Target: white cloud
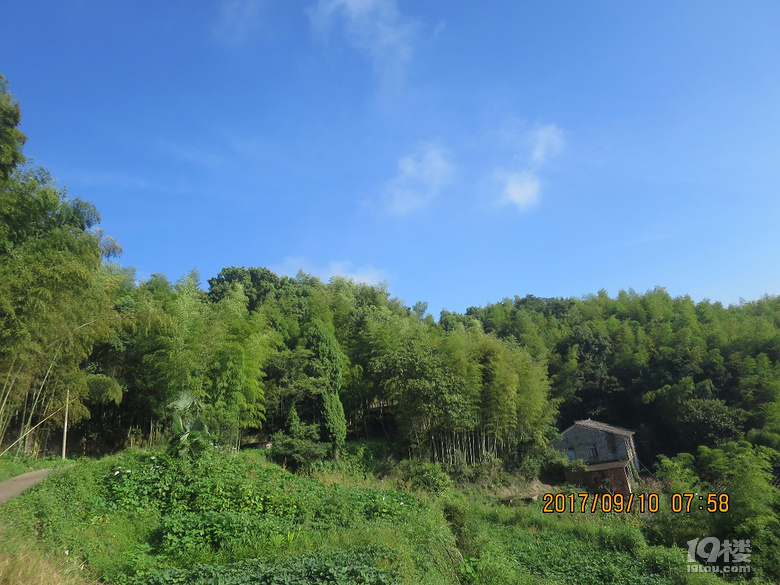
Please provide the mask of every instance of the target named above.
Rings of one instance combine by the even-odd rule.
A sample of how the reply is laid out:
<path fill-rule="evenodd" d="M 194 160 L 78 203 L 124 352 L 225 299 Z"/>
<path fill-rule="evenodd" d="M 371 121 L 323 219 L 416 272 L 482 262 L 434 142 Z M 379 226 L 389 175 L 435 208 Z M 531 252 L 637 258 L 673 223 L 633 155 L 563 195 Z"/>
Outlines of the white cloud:
<path fill-rule="evenodd" d="M 513 204 L 522 210 L 527 208 L 538 202 L 541 188 L 540 181 L 534 172 L 525 169 L 524 171 L 511 173 L 498 177 L 503 185 L 503 196 L 502 203 L 507 204 Z"/>
<path fill-rule="evenodd" d="M 316 7 L 309 10 L 309 15 L 312 26 L 319 35 L 326 36 L 336 20 L 342 19 L 345 33 L 350 44 L 367 57 L 386 85 L 392 85 L 401 81 L 407 64 L 411 59 L 413 51 L 413 38 L 417 26 L 413 21 L 401 15 L 394 0 L 318 0 Z"/>
<path fill-rule="evenodd" d="M 348 261 L 338 261 L 336 262 L 330 262 L 325 272 L 328 278 L 335 276 L 341 276 L 352 280 L 356 282 L 360 282 L 377 285 L 387 282 L 387 273 L 370 265 L 358 267 L 353 267 L 352 263 Z"/>
<path fill-rule="evenodd" d="M 521 210 L 525 210 L 538 203 L 541 197 L 541 183 L 540 175 L 549 160 L 564 148 L 564 135 L 562 130 L 554 124 L 545 125 L 535 130 L 523 130 L 521 122 L 512 117 L 500 127 L 499 136 L 506 145 L 514 151 L 511 161 L 505 168 L 497 168 L 494 172 L 494 177 L 501 186 L 501 196 L 497 199 L 500 205 L 512 204 Z"/>
<path fill-rule="evenodd" d="M 308 274 L 314 275 L 326 282 L 337 275 L 359 282 L 375 285 L 385 284 L 388 280 L 386 271 L 374 267 L 370 265 L 358 266 L 353 266 L 352 262 L 344 260 L 330 262 L 325 266 L 318 266 L 310 263 L 305 257 L 287 257 L 279 264 L 273 265 L 268 268 L 278 274 L 294 277 L 301 270 Z"/>
<path fill-rule="evenodd" d="M 395 178 L 385 186 L 384 201 L 384 206 L 387 211 L 394 215 L 402 216 L 422 207 L 435 198 L 438 194 L 451 180 L 454 173 L 454 166 L 448 159 L 446 151 L 440 146 L 433 144 L 423 144 L 414 152 L 401 158 L 398 163 L 398 172 Z"/>
<path fill-rule="evenodd" d="M 219 20 L 213 28 L 214 35 L 225 44 L 238 45 L 248 40 L 259 27 L 261 22 L 260 16 L 263 0 L 225 0 L 220 7 Z"/>
<path fill-rule="evenodd" d="M 532 163 L 539 164 L 544 163 L 549 157 L 558 153 L 563 147 L 563 133 L 555 124 L 550 124 L 539 129 L 531 133 L 534 144 L 531 160 Z"/>

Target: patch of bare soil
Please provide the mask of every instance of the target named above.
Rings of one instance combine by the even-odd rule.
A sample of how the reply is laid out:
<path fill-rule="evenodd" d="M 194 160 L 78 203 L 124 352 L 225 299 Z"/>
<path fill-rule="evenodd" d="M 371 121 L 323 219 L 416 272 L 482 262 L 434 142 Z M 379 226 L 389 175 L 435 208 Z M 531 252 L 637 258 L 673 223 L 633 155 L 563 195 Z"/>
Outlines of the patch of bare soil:
<path fill-rule="evenodd" d="M 518 503 L 524 501 L 535 501 L 540 498 L 543 494 L 556 492 L 557 488 L 551 485 L 545 484 L 538 480 L 534 480 L 524 485 L 516 485 L 504 487 L 497 491 L 496 495 L 501 502 L 507 504 Z"/>

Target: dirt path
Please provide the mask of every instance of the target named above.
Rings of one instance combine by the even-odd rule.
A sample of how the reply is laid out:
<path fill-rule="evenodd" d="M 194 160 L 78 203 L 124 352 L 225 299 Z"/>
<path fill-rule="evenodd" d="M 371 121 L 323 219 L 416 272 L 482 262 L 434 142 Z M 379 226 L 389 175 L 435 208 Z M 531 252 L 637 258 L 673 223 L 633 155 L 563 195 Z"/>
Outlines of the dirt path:
<path fill-rule="evenodd" d="M 19 494 L 32 485 L 44 479 L 53 469 L 43 469 L 26 473 L 1 482 L 0 483 L 0 506 L 13 497 Z"/>

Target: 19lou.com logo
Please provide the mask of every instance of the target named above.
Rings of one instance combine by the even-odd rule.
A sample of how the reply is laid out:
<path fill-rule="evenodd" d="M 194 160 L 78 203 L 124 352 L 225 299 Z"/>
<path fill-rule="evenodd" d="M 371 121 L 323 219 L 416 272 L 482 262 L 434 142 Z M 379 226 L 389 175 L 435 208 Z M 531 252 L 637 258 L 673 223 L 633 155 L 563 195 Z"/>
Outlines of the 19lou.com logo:
<path fill-rule="evenodd" d="M 725 540 L 721 542 L 718 538 L 709 536 L 701 539 L 693 539 L 687 542 L 688 548 L 688 572 L 739 573 L 745 573 L 750 572 L 750 565 L 751 547 L 750 540 Z"/>

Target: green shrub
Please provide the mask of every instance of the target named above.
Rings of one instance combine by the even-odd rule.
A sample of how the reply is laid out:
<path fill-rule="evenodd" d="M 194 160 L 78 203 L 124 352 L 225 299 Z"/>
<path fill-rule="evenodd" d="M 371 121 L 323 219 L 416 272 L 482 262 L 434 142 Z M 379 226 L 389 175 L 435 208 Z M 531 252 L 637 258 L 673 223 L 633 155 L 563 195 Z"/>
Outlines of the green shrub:
<path fill-rule="evenodd" d="M 656 546 L 650 546 L 639 552 L 637 556 L 641 560 L 648 572 L 661 575 L 670 578 L 673 583 L 682 583 L 686 581 L 679 576 L 687 571 L 686 564 L 686 555 L 681 549 L 672 549 Z"/>
<path fill-rule="evenodd" d="M 269 453 L 271 460 L 294 472 L 300 469 L 307 470 L 315 461 L 323 459 L 327 456 L 329 448 L 328 444 L 320 442 L 319 425 L 313 424 L 306 424 L 301 421 L 294 407 L 290 412 L 288 419 L 288 432 L 279 431 L 270 437 L 273 445 Z"/>
<path fill-rule="evenodd" d="M 236 512 L 223 512 L 207 511 L 202 513 L 192 512 L 163 517 L 150 539 L 154 552 L 171 557 L 190 557 L 195 553 L 209 554 L 221 552 L 236 553 L 240 556 L 267 551 L 274 551 L 287 544 L 291 544 L 300 531 L 300 525 L 291 518 L 265 515 L 259 516 Z"/>
<path fill-rule="evenodd" d="M 647 546 L 645 539 L 640 530 L 636 527 L 624 523 L 610 525 L 600 526 L 598 532 L 598 543 L 603 549 L 634 554 L 638 553 Z"/>
<path fill-rule="evenodd" d="M 475 467 L 475 480 L 479 482 L 484 483 L 490 486 L 496 486 L 500 485 L 505 477 L 504 470 L 504 464 L 502 460 L 496 456 L 490 453 L 485 453 L 481 461 Z"/>
<path fill-rule="evenodd" d="M 113 583 L 236 583 L 401 583 L 435 585 L 550 583 L 605 583 L 647 585 L 715 583 L 713 575 L 687 573 L 684 550 L 647 546 L 633 516 L 609 514 L 542 513 L 541 502 L 511 508 L 448 489 L 449 479 L 439 466 L 417 462 L 403 463 L 406 484 L 438 494 L 434 501 L 397 490 L 328 485 L 308 477 L 292 474 L 272 464 L 261 465 L 209 450 L 199 460 L 134 450 L 98 461 L 86 461 L 52 475 L 0 509 L 0 546 L 3 533 L 38 535 L 43 550 L 62 559 L 64 554 L 91 577 Z M 355 455 L 346 447 L 345 460 Z"/>
<path fill-rule="evenodd" d="M 309 473 L 313 476 L 337 473 L 343 478 L 359 481 L 366 480 L 369 476 L 369 472 L 364 465 L 361 458 L 350 453 L 343 451 L 338 459 L 330 459 L 316 460 L 312 462 L 308 469 Z"/>
<path fill-rule="evenodd" d="M 428 463 L 417 460 L 407 460 L 398 465 L 402 481 L 406 483 L 412 490 L 423 490 L 435 494 L 440 494 L 452 487 L 452 480 L 442 468 L 439 463 Z"/>
<path fill-rule="evenodd" d="M 549 445 L 542 445 L 535 443 L 523 446 L 518 471 L 523 478 L 527 480 L 531 480 L 539 478 L 543 471 L 555 473 L 554 469 L 562 467 L 570 464 L 567 456 L 564 452 Z"/>

